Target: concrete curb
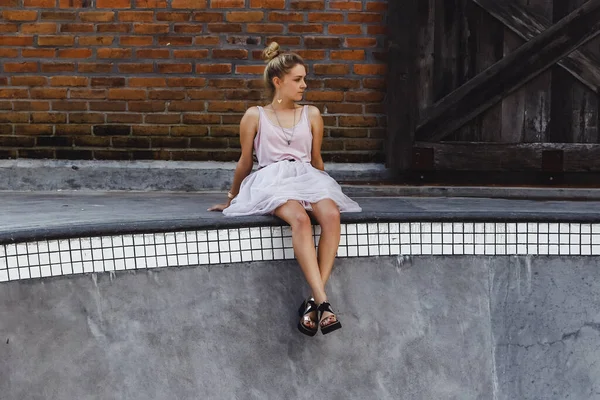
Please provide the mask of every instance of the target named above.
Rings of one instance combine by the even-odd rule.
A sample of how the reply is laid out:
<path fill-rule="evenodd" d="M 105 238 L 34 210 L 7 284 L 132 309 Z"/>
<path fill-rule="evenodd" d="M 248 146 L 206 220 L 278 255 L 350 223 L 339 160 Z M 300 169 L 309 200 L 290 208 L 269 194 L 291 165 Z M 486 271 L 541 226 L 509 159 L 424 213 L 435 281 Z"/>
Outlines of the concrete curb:
<path fill-rule="evenodd" d="M 17 159 L 15 160 L 0 160 L 0 190 L 11 191 L 97 190 L 174 191 L 190 192 L 209 190 L 226 190 L 230 187 L 236 163 L 232 162 L 189 162 L 167 161 L 86 161 Z M 389 171 L 381 164 L 357 164 L 331 163 L 326 165 L 326 171 L 337 181 L 370 182 L 382 181 L 389 178 Z"/>

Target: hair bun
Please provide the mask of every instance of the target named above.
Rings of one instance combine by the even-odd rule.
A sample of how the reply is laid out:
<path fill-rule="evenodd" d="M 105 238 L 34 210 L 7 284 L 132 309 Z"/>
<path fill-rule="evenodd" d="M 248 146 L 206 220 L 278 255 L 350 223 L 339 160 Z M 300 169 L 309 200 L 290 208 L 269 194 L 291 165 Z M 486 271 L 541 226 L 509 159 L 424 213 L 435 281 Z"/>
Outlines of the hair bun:
<path fill-rule="evenodd" d="M 273 59 L 282 53 L 282 52 L 278 43 L 276 42 L 272 42 L 263 52 L 263 57 L 267 62 Z"/>

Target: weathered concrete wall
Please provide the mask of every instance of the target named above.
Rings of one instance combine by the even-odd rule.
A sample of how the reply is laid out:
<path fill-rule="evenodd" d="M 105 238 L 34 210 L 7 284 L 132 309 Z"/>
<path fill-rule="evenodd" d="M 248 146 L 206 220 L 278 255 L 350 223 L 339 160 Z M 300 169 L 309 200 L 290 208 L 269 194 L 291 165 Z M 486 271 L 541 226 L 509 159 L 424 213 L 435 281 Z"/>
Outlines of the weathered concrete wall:
<path fill-rule="evenodd" d="M 342 330 L 327 336 L 306 337 L 297 332 L 295 311 L 307 289 L 295 261 L 156 270 L 13 282 L 0 285 L 0 389 L 2 399 L 283 399 L 554 399 L 598 399 L 600 370 L 595 361 L 600 356 L 598 330 L 600 298 L 599 262 L 596 258 L 436 257 L 403 258 L 397 257 L 339 259 L 329 286 L 329 296 L 343 324 Z"/>

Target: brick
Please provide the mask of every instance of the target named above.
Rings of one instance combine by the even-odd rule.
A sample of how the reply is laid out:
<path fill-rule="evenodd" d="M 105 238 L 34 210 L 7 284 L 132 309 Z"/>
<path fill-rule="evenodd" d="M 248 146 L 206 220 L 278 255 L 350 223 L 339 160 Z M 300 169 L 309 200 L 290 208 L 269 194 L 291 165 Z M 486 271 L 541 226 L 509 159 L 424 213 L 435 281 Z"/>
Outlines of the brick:
<path fill-rule="evenodd" d="M 36 138 L 36 142 L 37 146 L 44 147 L 72 147 L 72 138 L 63 136 L 40 136 Z"/>
<path fill-rule="evenodd" d="M 379 102 L 384 100 L 385 94 L 384 92 L 372 91 L 354 91 L 352 92 L 348 92 L 345 96 L 345 100 L 349 102 L 358 102 L 362 103 L 375 102 Z"/>
<path fill-rule="evenodd" d="M 166 64 L 157 64 L 157 68 L 159 73 L 188 73 L 192 72 L 192 63 L 168 63 Z"/>
<path fill-rule="evenodd" d="M 88 106 L 87 102 L 83 101 L 74 101 L 72 100 L 64 101 L 52 101 L 52 110 L 57 111 L 87 111 Z"/>
<path fill-rule="evenodd" d="M 70 124 L 66 125 L 55 125 L 55 135 L 73 136 L 76 135 L 91 135 L 92 125 L 83 125 Z M 84 138 L 78 137 L 80 138 L 74 138 L 75 143 L 84 141 Z M 91 136 L 85 139 L 93 139 Z M 104 138 L 94 138 L 96 139 L 100 139 L 104 140 Z"/>
<path fill-rule="evenodd" d="M 62 49 L 58 50 L 58 57 L 61 58 L 74 58 L 81 59 L 88 58 L 92 57 L 92 51 L 89 49 Z"/>
<path fill-rule="evenodd" d="M 97 101 L 95 102 L 90 102 L 89 105 L 90 111 L 127 111 L 127 102 L 111 101 Z M 134 110 L 129 110 L 132 111 Z"/>
<path fill-rule="evenodd" d="M 112 44 L 114 41 L 114 37 L 110 36 L 82 36 L 80 37 L 79 38 L 79 45 L 82 46 L 103 46 Z"/>
<path fill-rule="evenodd" d="M 316 64 L 313 66 L 315 74 L 320 75 L 344 75 L 349 74 L 350 70 L 348 65 L 338 64 Z"/>
<path fill-rule="evenodd" d="M 30 117 L 29 113 L 23 112 L 2 112 L 4 113 L 0 113 L 0 122 L 5 123 L 29 123 L 30 121 Z"/>
<path fill-rule="evenodd" d="M 56 49 L 40 49 L 32 48 L 34 49 L 28 48 L 30 49 L 22 49 L 21 53 L 22 57 L 27 58 L 54 58 L 56 53 Z"/>
<path fill-rule="evenodd" d="M 158 40 L 158 44 L 162 46 L 188 46 L 192 44 L 192 40 L 194 40 L 190 37 L 172 36 L 165 36 L 163 37 L 159 37 Z"/>
<path fill-rule="evenodd" d="M 209 103 L 208 108 L 208 112 L 244 112 L 247 107 L 246 103 L 241 101 L 214 101 Z"/>
<path fill-rule="evenodd" d="M 136 58 L 141 59 L 166 59 L 170 58 L 170 54 L 169 50 L 161 49 L 143 49 L 141 50 L 136 50 L 135 55 L 136 53 Z"/>
<path fill-rule="evenodd" d="M 131 158 L 130 153 L 126 151 L 112 150 L 94 150 L 93 155 L 94 159 L 105 160 L 130 160 Z"/>
<path fill-rule="evenodd" d="M 74 36 L 48 35 L 50 36 L 38 36 L 37 43 L 40 46 L 74 46 Z"/>
<path fill-rule="evenodd" d="M 32 99 L 66 99 L 67 97 L 68 89 L 54 88 L 30 88 L 30 95 Z"/>
<path fill-rule="evenodd" d="M 156 126 L 133 126 L 132 134 L 138 136 L 149 136 L 170 135 L 170 127 L 167 125 L 158 125 Z"/>
<path fill-rule="evenodd" d="M 309 13 L 308 16 L 308 21 L 311 22 L 343 22 L 344 20 L 344 15 L 340 13 L 322 12 L 324 13 Z"/>
<path fill-rule="evenodd" d="M 182 22 L 189 21 L 190 17 L 189 13 L 183 12 L 157 12 L 156 15 L 156 20 L 159 21 Z"/>
<path fill-rule="evenodd" d="M 19 31 L 19 26 L 23 26 L 25 24 L 20 25 L 15 23 L 0 23 L 0 33 L 14 33 Z M 21 31 L 23 32 L 21 33 L 27 33 L 25 32 Z"/>
<path fill-rule="evenodd" d="M 378 125 L 377 119 L 375 117 L 355 116 L 339 116 L 339 122 L 340 126 L 345 127 L 374 127 Z"/>
<path fill-rule="evenodd" d="M 227 138 L 207 137 L 195 137 L 191 139 L 190 148 L 202 148 L 204 149 L 209 148 L 213 148 L 220 149 L 229 147 L 229 141 Z"/>
<path fill-rule="evenodd" d="M 90 24 L 75 24 L 71 23 L 69 24 L 62 24 L 60 30 L 61 33 L 78 32 L 94 32 L 94 25 Z"/>
<path fill-rule="evenodd" d="M 66 86 L 71 87 L 84 86 L 88 86 L 88 78 L 83 76 L 55 76 L 50 78 L 50 86 Z"/>
<path fill-rule="evenodd" d="M 75 64 L 71 62 L 67 63 L 40 63 L 40 72 L 49 72 L 53 73 L 60 72 L 75 72 Z"/>
<path fill-rule="evenodd" d="M 136 89 L 118 88 L 111 88 L 108 92 L 108 99 L 125 100 L 143 100 L 147 98 L 145 90 Z"/>
<path fill-rule="evenodd" d="M 33 147 L 35 144 L 35 138 L 26 136 L 0 136 L 0 147 Z"/>
<path fill-rule="evenodd" d="M 198 36 L 194 38 L 195 42 L 195 44 L 199 46 L 204 46 L 217 45 L 221 42 L 220 41 L 218 36 Z"/>
<path fill-rule="evenodd" d="M 248 59 L 248 51 L 243 49 L 212 49 L 212 57 L 215 58 L 241 59 Z"/>
<path fill-rule="evenodd" d="M 370 35 L 382 35 L 386 34 L 386 27 L 381 25 L 371 25 L 367 26 L 367 34 Z"/>
<path fill-rule="evenodd" d="M 152 137 L 151 140 L 151 146 L 156 149 L 157 148 L 189 148 L 189 138 L 183 137 Z"/>
<path fill-rule="evenodd" d="M 132 53 L 132 49 L 114 48 L 101 48 L 97 50 L 97 58 L 102 59 L 116 59 L 131 58 Z"/>
<path fill-rule="evenodd" d="M 189 137 L 198 136 L 206 136 L 208 133 L 208 128 L 204 126 L 173 126 L 171 129 L 171 136 L 191 136 Z M 189 123 L 184 121 L 187 125 Z M 185 120 L 186 115 L 184 115 Z"/>
<path fill-rule="evenodd" d="M 154 17 L 154 11 L 143 11 L 137 10 L 135 11 L 123 11 L 119 12 L 118 16 L 118 20 L 124 22 L 146 22 L 153 21 Z"/>
<path fill-rule="evenodd" d="M 113 67 L 112 64 L 96 63 L 85 63 L 79 62 L 78 65 L 78 72 L 87 73 L 106 73 L 111 72 Z"/>
<path fill-rule="evenodd" d="M 147 36 L 124 36 L 119 38 L 119 44 L 122 46 L 132 46 L 136 47 L 141 46 L 149 46 L 153 44 L 153 37 Z"/>
<path fill-rule="evenodd" d="M 58 24 L 54 23 L 47 22 L 43 23 L 36 22 L 38 23 L 26 23 L 22 24 L 20 32 L 26 34 L 50 34 L 57 33 L 58 29 Z"/>
<path fill-rule="evenodd" d="M 321 0 L 307 0 L 303 1 L 292 1 L 290 5 L 291 9 L 296 10 L 323 10 L 325 1 Z"/>
<path fill-rule="evenodd" d="M 93 152 L 89 150 L 71 149 L 62 149 L 58 148 L 56 151 L 56 159 L 79 160 L 93 160 Z"/>
<path fill-rule="evenodd" d="M 17 49 L 4 48 L 0 48 L 0 58 L 14 58 L 18 57 L 19 53 Z"/>
<path fill-rule="evenodd" d="M 359 47 L 363 48 L 372 47 L 376 47 L 377 45 L 377 39 L 373 38 L 346 38 L 345 41 L 346 47 Z"/>
<path fill-rule="evenodd" d="M 209 23 L 208 26 L 208 31 L 214 33 L 237 33 L 242 32 L 242 25 L 240 24 L 228 23 Z"/>
<path fill-rule="evenodd" d="M 51 159 L 55 158 L 55 154 L 54 150 L 50 149 L 43 150 L 41 149 L 29 149 L 25 150 L 20 148 L 18 151 L 18 157 L 21 158 L 44 159 Z"/>
<path fill-rule="evenodd" d="M 354 66 L 354 73 L 361 75 L 384 75 L 387 69 L 386 65 L 372 64 L 358 64 Z"/>
<path fill-rule="evenodd" d="M 176 9 L 180 8 L 191 9 L 206 9 L 207 7 L 207 1 L 205 0 L 172 0 L 171 4 L 171 8 Z"/>
<path fill-rule="evenodd" d="M 156 24 L 134 24 L 133 29 L 134 33 L 145 34 L 150 34 L 169 33 L 169 24 L 154 23 Z"/>
<path fill-rule="evenodd" d="M 134 0 L 135 7 L 138 8 L 150 8 L 154 9 L 161 8 L 167 8 L 167 0 Z"/>
<path fill-rule="evenodd" d="M 305 96 L 307 101 L 336 101 L 338 102 L 343 100 L 344 96 L 343 92 L 329 91 L 309 91 Z"/>
<path fill-rule="evenodd" d="M 184 77 L 182 78 L 166 78 L 167 86 L 172 87 L 202 87 L 206 85 L 206 78 Z"/>
<path fill-rule="evenodd" d="M 235 90 L 225 91 L 225 100 L 259 100 L 263 98 L 263 92 L 256 90 L 242 90 L 239 89 Z"/>
<path fill-rule="evenodd" d="M 212 0 L 211 3 L 211 8 L 244 8 L 245 6 L 245 0 Z"/>
<path fill-rule="evenodd" d="M 0 7 L 7 8 L 15 8 L 20 7 L 21 3 L 21 0 L 0 0 Z"/>
<path fill-rule="evenodd" d="M 253 8 L 276 9 L 285 9 L 285 0 L 250 0 L 250 7 Z"/>
<path fill-rule="evenodd" d="M 365 54 L 364 50 L 339 50 L 337 51 L 331 51 L 330 56 L 331 60 L 365 60 Z"/>
<path fill-rule="evenodd" d="M 247 24 L 246 29 L 247 33 L 258 33 L 262 34 L 269 33 L 282 33 L 284 30 L 284 25 L 280 24 L 268 24 Z"/>
<path fill-rule="evenodd" d="M 92 129 L 94 135 L 99 136 L 125 136 L 131 134 L 131 127 L 127 125 L 95 125 Z"/>
<path fill-rule="evenodd" d="M 144 137 L 123 136 L 119 137 L 113 137 L 111 140 L 113 146 L 120 148 L 150 148 L 150 138 Z M 116 116 L 120 114 L 114 114 Z"/>
<path fill-rule="evenodd" d="M 238 125 L 233 126 L 221 125 L 219 126 L 211 126 L 210 129 L 210 135 L 214 137 L 220 136 L 227 137 L 234 137 L 239 135 L 239 133 L 240 129 Z"/>
<path fill-rule="evenodd" d="M 362 25 L 330 25 L 328 28 L 328 34 L 343 35 L 358 35 L 362 34 Z"/>
<path fill-rule="evenodd" d="M 131 0 L 96 0 L 96 8 L 100 9 L 104 8 L 111 9 L 126 9 L 131 8 Z"/>
<path fill-rule="evenodd" d="M 209 55 L 209 51 L 206 49 L 203 49 L 199 50 L 174 50 L 173 53 L 174 58 L 177 59 L 187 58 L 194 59 L 200 59 L 207 58 Z"/>
<path fill-rule="evenodd" d="M 113 12 L 101 12 L 91 11 L 87 12 L 83 11 L 78 14 L 82 22 L 110 22 L 114 21 L 115 13 Z"/>
<path fill-rule="evenodd" d="M 362 2 L 360 1 L 331 1 L 329 5 L 329 8 L 333 10 L 362 10 Z"/>
<path fill-rule="evenodd" d="M 172 112 L 199 112 L 205 110 L 205 101 L 192 101 L 186 100 L 184 101 L 172 101 L 168 103 L 167 111 Z"/>
<path fill-rule="evenodd" d="M 197 64 L 195 72 L 202 74 L 228 74 L 232 72 L 232 64 Z"/>
<path fill-rule="evenodd" d="M 174 33 L 201 33 L 203 30 L 203 26 L 200 24 L 175 24 L 173 29 Z"/>
<path fill-rule="evenodd" d="M 348 13 L 348 22 L 365 23 L 381 23 L 383 19 L 383 15 L 380 13 L 374 13 L 363 12 L 359 13 Z"/>
<path fill-rule="evenodd" d="M 377 103 L 375 104 L 366 104 L 365 107 L 365 113 L 370 114 L 384 114 L 385 112 L 385 107 L 383 103 Z"/>
<path fill-rule="evenodd" d="M 305 13 L 295 12 L 270 12 L 267 19 L 271 22 L 303 22 L 305 17 Z"/>
<path fill-rule="evenodd" d="M 371 1 L 366 4 L 366 11 L 377 12 L 383 12 L 387 10 L 388 6 L 387 2 L 386 2 Z"/>
<path fill-rule="evenodd" d="M 146 101 L 142 102 L 138 101 L 129 101 L 128 103 L 129 111 L 142 112 L 163 112 L 166 108 L 166 101 Z"/>
<path fill-rule="evenodd" d="M 235 70 L 236 74 L 258 74 L 260 75 L 264 73 L 265 66 L 263 65 L 238 65 Z"/>
<path fill-rule="evenodd" d="M 127 33 L 131 32 L 131 25 L 127 23 L 123 23 L 125 24 L 98 24 L 97 27 L 97 32 L 100 33 Z"/>
<path fill-rule="evenodd" d="M 27 21 L 33 21 L 37 20 L 38 16 L 38 12 L 36 11 L 9 10 L 4 10 L 6 11 L 2 11 L 2 18 L 6 21 L 16 21 L 20 22 Z"/>
<path fill-rule="evenodd" d="M 224 91 L 220 90 L 211 90 L 204 89 L 200 90 L 188 90 L 188 94 L 189 98 L 197 100 L 201 99 L 206 100 L 213 100 L 224 99 Z"/>
<path fill-rule="evenodd" d="M 33 36 L 0 36 L 0 46 L 32 46 L 33 44 Z"/>
<path fill-rule="evenodd" d="M 116 113 L 112 114 L 106 114 L 106 123 L 112 123 L 133 124 L 137 124 L 142 123 L 144 117 L 140 114 L 130 113 Z M 113 143 L 114 145 L 114 140 Z"/>
<path fill-rule="evenodd" d="M 89 89 L 70 89 L 70 99 L 106 99 L 106 90 L 102 89 Z"/>
<path fill-rule="evenodd" d="M 82 136 L 78 137 L 73 137 L 74 146 L 81 147 L 110 147 L 111 143 L 111 137 Z M 68 129 L 72 127 L 76 128 L 79 127 L 86 130 L 75 134 L 79 135 L 91 135 L 91 125 L 71 125 L 64 128 Z M 55 129 L 59 129 L 58 125 Z M 73 135 L 73 133 L 69 133 L 69 135 Z M 62 129 L 62 127 L 59 128 Z"/>
<path fill-rule="evenodd" d="M 90 2 L 85 0 L 59 0 L 59 8 L 83 8 L 87 7 Z"/>
<path fill-rule="evenodd" d="M 162 77 L 154 77 L 152 78 L 148 77 L 144 78 L 130 77 L 127 82 L 129 87 L 166 87 L 166 79 Z"/>
<path fill-rule="evenodd" d="M 271 37 L 267 37 L 266 42 L 268 44 L 274 41 L 275 41 L 281 45 L 290 46 L 296 46 L 300 45 L 301 41 L 300 37 L 298 36 L 269 36 Z"/>
<path fill-rule="evenodd" d="M 258 22 L 264 20 L 264 13 L 260 11 L 233 11 L 226 13 L 226 21 L 231 22 Z"/>
<path fill-rule="evenodd" d="M 39 67 L 37 62 L 26 62 L 14 63 L 6 62 L 3 67 L 4 72 L 24 73 L 27 72 L 38 72 Z"/>
<path fill-rule="evenodd" d="M 50 102 L 44 101 L 13 101 L 13 107 L 14 111 L 46 111 L 50 110 Z"/>
<path fill-rule="evenodd" d="M 329 135 L 332 137 L 353 138 L 361 138 L 368 137 L 368 129 L 362 128 L 333 128 L 329 130 Z M 348 105 L 340 104 L 336 104 L 337 107 L 350 106 Z"/>
<path fill-rule="evenodd" d="M 193 15 L 193 20 L 199 22 L 206 22 L 213 23 L 222 22 L 224 19 L 223 13 L 217 12 L 198 12 Z"/>
<path fill-rule="evenodd" d="M 48 20 L 57 21 L 72 21 L 76 20 L 76 13 L 71 11 L 42 11 L 40 17 L 42 21 Z"/>
<path fill-rule="evenodd" d="M 33 87 L 38 86 L 43 86 L 47 85 L 47 78 L 39 76 L 12 76 L 11 79 L 11 86 L 31 86 Z M 4 91 L 9 89 L 3 89 Z"/>
<path fill-rule="evenodd" d="M 291 33 L 323 33 L 323 25 L 317 24 L 289 24 L 288 27 L 288 31 Z"/>
<path fill-rule="evenodd" d="M 343 78 L 334 78 L 330 79 L 326 79 L 324 82 L 326 88 L 339 89 L 355 89 L 360 88 L 361 84 L 359 80 Z"/>
<path fill-rule="evenodd" d="M 170 90 L 153 90 L 149 92 L 149 99 L 154 100 L 180 100 L 185 99 L 186 96 L 184 91 Z"/>
<path fill-rule="evenodd" d="M 229 78 L 223 79 L 212 79 L 208 82 L 208 86 L 212 87 L 221 88 L 241 88 L 245 87 L 246 83 L 245 79 Z"/>
<path fill-rule="evenodd" d="M 134 73 L 138 74 L 147 73 L 154 73 L 154 65 L 150 63 L 146 64 L 142 63 L 124 63 L 117 66 L 119 73 Z"/>
<path fill-rule="evenodd" d="M 304 38 L 304 43 L 307 48 L 339 48 L 342 43 L 342 39 L 338 37 L 316 36 L 318 37 L 309 36 Z"/>

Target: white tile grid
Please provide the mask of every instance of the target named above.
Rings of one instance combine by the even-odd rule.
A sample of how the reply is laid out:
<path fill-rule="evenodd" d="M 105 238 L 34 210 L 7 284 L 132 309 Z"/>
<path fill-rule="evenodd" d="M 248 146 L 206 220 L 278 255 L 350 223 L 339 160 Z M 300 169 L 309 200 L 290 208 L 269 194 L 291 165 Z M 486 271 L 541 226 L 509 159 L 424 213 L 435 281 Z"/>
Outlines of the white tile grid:
<path fill-rule="evenodd" d="M 52 240 L 14 244 L 0 245 L 0 282 L 41 277 L 97 272 L 254 261 L 294 259 L 290 227 L 276 226 L 145 234 L 129 234 L 99 237 Z M 338 257 L 405 255 L 600 255 L 600 224 L 570 223 L 454 222 L 427 222 L 393 223 L 342 223 Z M 317 245 L 321 232 L 319 226 L 314 226 L 313 235 Z"/>

